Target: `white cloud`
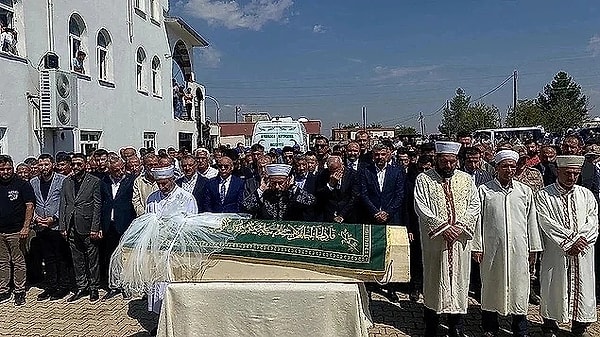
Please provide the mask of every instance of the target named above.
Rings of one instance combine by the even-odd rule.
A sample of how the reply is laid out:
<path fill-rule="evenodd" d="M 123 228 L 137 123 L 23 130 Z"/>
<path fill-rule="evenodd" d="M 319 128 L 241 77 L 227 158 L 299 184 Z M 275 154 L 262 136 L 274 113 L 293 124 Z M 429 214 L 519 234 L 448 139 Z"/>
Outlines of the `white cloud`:
<path fill-rule="evenodd" d="M 326 31 L 325 27 L 319 24 L 315 25 L 314 25 L 313 29 L 313 33 L 325 33 Z"/>
<path fill-rule="evenodd" d="M 230 29 L 248 29 L 258 31 L 269 22 L 287 22 L 287 17 L 289 10 L 293 4 L 293 0 L 255 0 L 242 4 L 241 1 L 229 0 L 182 0 L 178 5 L 189 14 L 201 19 L 206 20 L 209 24 L 218 26 L 220 25 Z"/>
<path fill-rule="evenodd" d="M 375 74 L 378 75 L 373 79 L 377 80 L 381 80 L 393 78 L 398 78 L 407 76 L 412 74 L 425 72 L 429 72 L 439 67 L 434 65 L 432 66 L 427 66 L 405 67 L 396 67 L 394 68 L 382 66 L 376 66 L 374 69 Z"/>
<path fill-rule="evenodd" d="M 590 38 L 588 43 L 587 50 L 591 52 L 594 57 L 595 57 L 600 55 L 600 35 L 595 35 Z"/>
<path fill-rule="evenodd" d="M 354 58 L 346 58 L 346 60 L 347 60 L 354 63 L 363 63 L 363 60 L 362 59 Z"/>
<path fill-rule="evenodd" d="M 199 57 L 200 61 L 200 66 L 207 68 L 215 68 L 219 67 L 221 60 L 222 55 L 220 51 L 210 45 L 209 47 L 200 49 Z"/>

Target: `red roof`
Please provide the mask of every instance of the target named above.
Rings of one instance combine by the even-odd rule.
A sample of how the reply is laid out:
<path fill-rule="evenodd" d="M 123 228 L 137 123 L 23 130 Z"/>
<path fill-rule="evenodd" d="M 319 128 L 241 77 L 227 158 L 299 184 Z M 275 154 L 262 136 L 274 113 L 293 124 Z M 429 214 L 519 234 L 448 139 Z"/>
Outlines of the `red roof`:
<path fill-rule="evenodd" d="M 237 123 L 233 122 L 220 122 L 221 136 L 225 137 L 230 136 L 236 136 L 243 135 L 248 137 L 252 136 L 254 125 L 254 123 L 248 122 L 241 122 Z M 321 134 L 321 120 L 310 120 L 302 123 L 305 125 L 306 130 L 309 135 L 316 135 Z"/>

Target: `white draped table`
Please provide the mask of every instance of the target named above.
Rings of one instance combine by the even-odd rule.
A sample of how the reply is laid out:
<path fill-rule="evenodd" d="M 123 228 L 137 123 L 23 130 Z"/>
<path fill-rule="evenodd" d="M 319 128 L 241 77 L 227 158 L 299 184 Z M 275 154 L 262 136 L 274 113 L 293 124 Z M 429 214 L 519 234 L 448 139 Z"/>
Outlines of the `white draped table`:
<path fill-rule="evenodd" d="M 165 295 L 159 320 L 158 337 L 188 337 L 203 336 L 242 337 L 246 336 L 259 337 L 335 337 L 368 336 L 368 329 L 372 324 L 368 308 L 368 299 L 362 283 L 301 282 L 205 282 L 201 283 L 173 283 L 168 285 Z"/>

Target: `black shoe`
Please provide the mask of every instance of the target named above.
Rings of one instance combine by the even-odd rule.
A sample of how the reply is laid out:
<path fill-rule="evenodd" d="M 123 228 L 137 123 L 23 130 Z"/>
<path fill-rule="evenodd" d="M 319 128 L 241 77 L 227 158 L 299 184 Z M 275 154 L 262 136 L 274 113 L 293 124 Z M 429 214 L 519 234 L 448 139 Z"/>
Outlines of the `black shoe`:
<path fill-rule="evenodd" d="M 448 336 L 451 337 L 466 337 L 462 329 L 454 329 L 450 331 Z"/>
<path fill-rule="evenodd" d="M 98 290 L 94 289 L 95 290 L 91 290 L 90 293 L 89 299 L 91 303 L 94 303 L 98 301 L 99 299 L 99 294 Z"/>
<path fill-rule="evenodd" d="M 128 291 L 122 291 L 122 294 L 123 300 L 130 300 L 132 298 L 132 294 Z"/>
<path fill-rule="evenodd" d="M 156 336 L 157 334 L 157 327 L 156 327 L 152 329 L 149 333 L 150 336 Z"/>
<path fill-rule="evenodd" d="M 54 291 L 50 290 L 45 290 L 37 296 L 37 301 L 45 301 L 51 298 L 54 293 Z"/>
<path fill-rule="evenodd" d="M 66 289 L 60 289 L 55 292 L 55 294 L 54 292 L 50 298 L 50 301 L 53 302 L 62 300 L 65 297 L 69 294 L 69 291 Z"/>
<path fill-rule="evenodd" d="M 121 291 L 117 289 L 111 289 L 103 296 L 102 301 L 105 301 L 110 299 L 119 294 Z"/>
<path fill-rule="evenodd" d="M 533 293 L 530 293 L 529 299 L 529 303 L 533 305 L 540 305 L 540 297 L 537 295 Z"/>
<path fill-rule="evenodd" d="M 78 290 L 70 297 L 67 300 L 68 303 L 74 303 L 79 301 L 83 298 L 89 295 L 90 295 L 90 291 L 86 289 L 82 290 Z"/>
<path fill-rule="evenodd" d="M 10 292 L 5 292 L 7 293 L 1 293 L 0 296 L 0 303 L 4 303 L 10 301 L 11 296 Z"/>
<path fill-rule="evenodd" d="M 409 296 L 410 301 L 414 302 L 418 302 L 420 298 L 420 294 L 421 294 L 419 290 L 415 290 L 411 292 Z"/>
<path fill-rule="evenodd" d="M 25 304 L 26 301 L 25 296 L 25 292 L 15 292 L 14 295 L 14 302 L 16 306 L 20 306 Z"/>
<path fill-rule="evenodd" d="M 400 301 L 399 297 L 398 296 L 395 291 L 389 290 L 388 291 L 388 298 L 390 302 L 395 303 L 399 303 Z"/>

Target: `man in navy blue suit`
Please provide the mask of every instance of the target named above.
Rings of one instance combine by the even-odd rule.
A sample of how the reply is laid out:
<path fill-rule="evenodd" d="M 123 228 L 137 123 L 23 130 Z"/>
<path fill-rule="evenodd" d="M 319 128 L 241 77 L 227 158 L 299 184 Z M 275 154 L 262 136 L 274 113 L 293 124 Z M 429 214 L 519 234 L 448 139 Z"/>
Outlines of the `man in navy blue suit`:
<path fill-rule="evenodd" d="M 402 169 L 388 163 L 391 156 L 391 152 L 389 148 L 381 144 L 378 144 L 373 147 L 373 158 L 374 164 L 366 167 L 360 172 L 361 190 L 361 199 L 368 213 L 367 216 L 368 223 L 373 224 L 400 224 L 401 205 L 403 201 L 404 195 L 405 175 Z"/>
<path fill-rule="evenodd" d="M 133 191 L 133 186 L 135 179 L 135 175 L 125 173 L 125 164 L 121 158 L 115 156 L 109 159 L 108 168 L 108 174 L 104 175 L 101 182 L 102 205 L 101 212 L 102 240 L 100 244 L 100 276 L 101 284 L 108 289 L 108 272 L 111 256 L 117 246 L 122 235 L 129 226 L 136 216 L 135 210 L 132 203 Z M 102 300 L 108 299 L 116 295 L 119 291 L 115 289 L 111 289 Z"/>
<path fill-rule="evenodd" d="M 206 185 L 205 189 L 203 210 L 207 212 L 220 213 L 236 213 L 241 212 L 241 207 L 243 199 L 244 189 L 244 181 L 238 177 L 232 175 L 234 165 L 232 159 L 224 156 L 219 159 L 217 163 L 219 173 L 217 177 L 210 179 Z"/>
<path fill-rule="evenodd" d="M 197 161 L 192 155 L 185 155 L 180 160 L 180 168 L 184 176 L 176 180 L 175 183 L 186 191 L 192 194 L 196 200 L 199 213 L 203 212 L 203 191 L 206 184 L 209 180 L 199 174 Z"/>
<path fill-rule="evenodd" d="M 377 144 L 372 148 L 373 164 L 366 167 L 360 171 L 361 198 L 366 214 L 365 220 L 367 224 L 380 225 L 400 224 L 401 220 L 401 209 L 404 197 L 405 175 L 404 170 L 397 166 L 390 164 L 391 152 L 390 148 L 382 144 Z M 395 292 L 396 288 L 396 284 L 388 284 L 386 287 L 390 300 L 396 302 L 399 300 Z"/>

